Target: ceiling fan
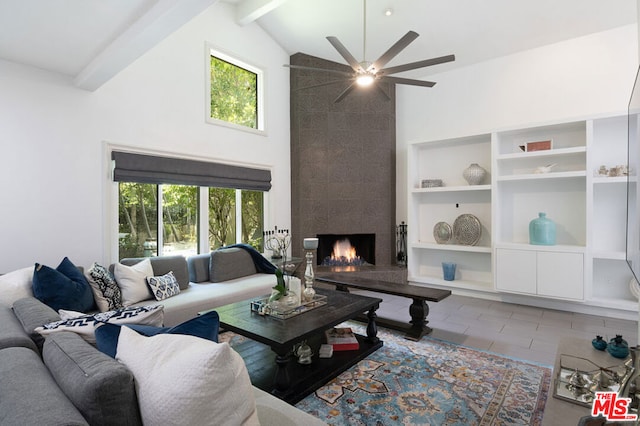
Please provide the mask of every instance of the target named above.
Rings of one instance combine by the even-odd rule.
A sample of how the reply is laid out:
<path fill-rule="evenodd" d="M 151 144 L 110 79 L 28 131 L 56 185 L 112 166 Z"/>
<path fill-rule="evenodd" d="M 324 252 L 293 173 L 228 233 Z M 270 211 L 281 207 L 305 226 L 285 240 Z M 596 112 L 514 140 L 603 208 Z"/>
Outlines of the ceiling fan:
<path fill-rule="evenodd" d="M 382 82 L 427 87 L 434 87 L 435 82 L 390 76 L 393 74 L 453 61 L 455 60 L 455 55 L 449 55 L 386 68 L 383 67 L 419 36 L 415 31 L 409 31 L 375 61 L 371 63 L 365 60 L 358 62 L 355 58 L 335 36 L 330 36 L 326 38 L 351 67 L 354 72 L 346 72 L 322 68 L 285 64 L 286 67 L 297 69 L 313 70 L 343 75 L 346 79 L 337 80 L 300 88 L 306 89 L 338 83 L 346 81 L 351 81 L 350 85 L 333 101 L 336 103 L 341 101 L 358 86 L 364 87 L 373 86 L 389 100 L 389 96 L 375 83 Z M 363 54 L 366 54 L 366 0 L 363 0 L 364 20 L 363 29 Z"/>

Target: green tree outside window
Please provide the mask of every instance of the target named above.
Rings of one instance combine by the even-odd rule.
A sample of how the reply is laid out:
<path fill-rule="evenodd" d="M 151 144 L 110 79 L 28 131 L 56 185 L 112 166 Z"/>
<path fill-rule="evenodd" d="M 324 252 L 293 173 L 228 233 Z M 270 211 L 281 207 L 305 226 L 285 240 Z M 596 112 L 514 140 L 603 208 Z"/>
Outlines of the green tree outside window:
<path fill-rule="evenodd" d="M 255 129 L 258 129 L 258 78 L 257 74 L 211 55 L 210 82 L 211 118 Z"/>

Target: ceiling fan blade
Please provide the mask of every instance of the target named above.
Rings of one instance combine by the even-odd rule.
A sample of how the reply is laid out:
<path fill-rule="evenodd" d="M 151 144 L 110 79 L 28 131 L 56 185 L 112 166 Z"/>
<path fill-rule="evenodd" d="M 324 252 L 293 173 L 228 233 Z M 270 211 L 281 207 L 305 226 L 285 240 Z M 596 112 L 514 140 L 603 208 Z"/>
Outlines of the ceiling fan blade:
<path fill-rule="evenodd" d="M 443 63 L 450 62 L 455 60 L 455 55 L 448 55 L 444 56 L 401 65 L 387 68 L 380 70 L 378 74 L 387 75 L 393 74 L 401 72 L 435 65 Z"/>
<path fill-rule="evenodd" d="M 398 54 L 413 41 L 419 36 L 415 31 L 410 31 L 400 39 L 369 67 L 369 69 L 379 70 Z"/>
<path fill-rule="evenodd" d="M 419 80 L 396 77 L 385 76 L 380 78 L 380 80 L 385 81 L 396 84 L 402 84 L 418 86 L 427 87 L 432 87 L 436 84 L 435 82 Z"/>
<path fill-rule="evenodd" d="M 333 73 L 343 75 L 349 77 L 353 77 L 353 73 L 335 70 L 314 67 L 295 65 L 285 64 L 282 66 L 297 69 L 316 71 L 319 71 Z"/>
<path fill-rule="evenodd" d="M 354 71 L 359 72 L 363 72 L 364 70 L 361 65 L 346 48 L 336 37 L 332 36 L 328 36 L 327 39 L 339 53 L 353 69 Z"/>
<path fill-rule="evenodd" d="M 340 102 L 355 88 L 356 82 L 354 81 L 334 100 L 334 103 L 336 103 Z"/>
<path fill-rule="evenodd" d="M 315 84 L 315 85 L 306 86 L 295 89 L 297 90 L 301 90 L 319 87 L 325 86 L 338 83 L 343 83 L 346 81 L 343 79 L 341 80 L 335 80 L 327 82 Z"/>

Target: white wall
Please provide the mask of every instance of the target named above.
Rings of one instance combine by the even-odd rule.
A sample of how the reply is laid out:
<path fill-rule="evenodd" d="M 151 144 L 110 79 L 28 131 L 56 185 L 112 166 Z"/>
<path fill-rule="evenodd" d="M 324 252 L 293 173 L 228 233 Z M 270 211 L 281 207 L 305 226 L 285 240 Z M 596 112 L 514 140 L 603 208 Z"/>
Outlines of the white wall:
<path fill-rule="evenodd" d="M 625 113 L 638 65 L 638 36 L 637 25 L 631 25 L 503 57 L 428 77 L 438 83 L 431 89 L 397 86 L 397 221 L 407 220 L 407 192 L 406 157 L 408 142 L 446 138 L 485 133 L 513 126 L 527 126 L 539 123 L 609 113 Z"/>
<path fill-rule="evenodd" d="M 109 143 L 222 161 L 271 168 L 273 186 L 269 196 L 268 216 L 271 223 L 283 227 L 290 225 L 289 102 L 289 72 L 281 65 L 289 62 L 288 55 L 255 24 L 240 28 L 234 22 L 232 6 L 220 1 L 155 47 L 94 93 L 73 88 L 70 78 L 0 60 L 0 182 L 2 190 L 0 214 L 1 273 L 40 262 L 55 267 L 64 256 L 85 267 L 94 262 L 112 262 L 109 246 L 112 241 L 109 228 L 109 201 L 114 183 L 107 181 L 108 172 L 104 146 Z M 266 69 L 266 121 L 268 136 L 263 136 L 205 123 L 205 41 Z"/>

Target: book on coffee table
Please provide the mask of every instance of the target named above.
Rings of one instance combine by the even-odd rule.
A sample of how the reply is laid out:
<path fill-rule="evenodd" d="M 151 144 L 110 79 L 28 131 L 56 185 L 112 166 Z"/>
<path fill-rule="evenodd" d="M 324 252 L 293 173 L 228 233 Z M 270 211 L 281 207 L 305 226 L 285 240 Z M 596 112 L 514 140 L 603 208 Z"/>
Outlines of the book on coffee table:
<path fill-rule="evenodd" d="M 334 351 L 338 351 L 359 350 L 359 344 L 357 339 L 351 328 L 347 327 L 341 328 L 332 328 L 325 331 L 325 335 L 327 343 L 332 346 Z"/>

